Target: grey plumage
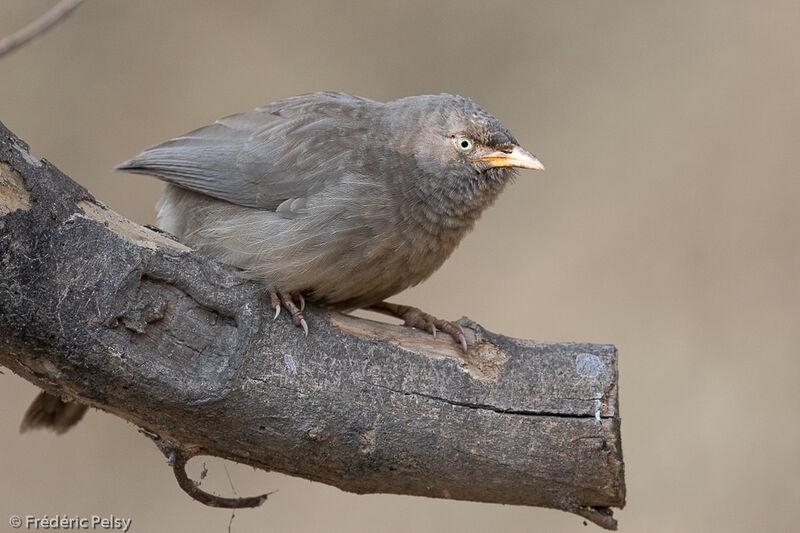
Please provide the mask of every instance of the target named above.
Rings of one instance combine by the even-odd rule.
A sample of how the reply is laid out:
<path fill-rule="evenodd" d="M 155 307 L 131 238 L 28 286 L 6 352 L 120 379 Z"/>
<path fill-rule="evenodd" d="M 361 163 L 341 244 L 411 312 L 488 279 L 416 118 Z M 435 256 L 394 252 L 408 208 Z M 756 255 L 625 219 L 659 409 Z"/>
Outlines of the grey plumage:
<path fill-rule="evenodd" d="M 326 306 L 347 310 L 372 305 L 429 277 L 442 263 L 513 176 L 513 167 L 542 168 L 535 158 L 520 148 L 508 129 L 469 99 L 452 95 L 416 96 L 385 103 L 329 91 L 295 97 L 232 116 L 150 148 L 115 169 L 153 175 L 170 183 L 158 204 L 160 226 L 187 244 L 242 268 L 247 274 L 263 281 L 266 287 L 304 295 Z M 469 150 L 462 150 L 456 143 L 470 144 Z"/>

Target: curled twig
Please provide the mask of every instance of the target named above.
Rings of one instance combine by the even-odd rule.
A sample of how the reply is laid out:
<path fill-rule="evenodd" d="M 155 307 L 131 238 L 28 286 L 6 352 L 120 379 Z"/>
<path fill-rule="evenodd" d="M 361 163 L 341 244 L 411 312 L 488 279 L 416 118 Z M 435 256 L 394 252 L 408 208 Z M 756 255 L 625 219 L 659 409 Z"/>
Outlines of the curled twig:
<path fill-rule="evenodd" d="M 163 438 L 158 434 L 140 427 L 139 431 L 153 441 L 161 452 L 166 456 L 173 470 L 178 485 L 190 496 L 197 501 L 211 507 L 233 509 L 258 507 L 263 504 L 274 491 L 251 497 L 244 497 L 226 498 L 209 493 L 199 488 L 199 483 L 189 478 L 185 468 L 189 460 L 198 455 L 203 455 L 198 450 L 182 446 L 169 439 Z M 208 470 L 204 462 L 201 479 L 205 478 Z M 228 478 L 233 488 L 229 473 Z"/>
<path fill-rule="evenodd" d="M 188 461 L 194 455 L 181 448 L 173 448 L 168 457 L 173 468 L 174 474 L 179 485 L 187 494 L 197 501 L 211 507 L 232 509 L 249 508 L 257 507 L 263 504 L 271 493 L 267 493 L 251 497 L 244 497 L 228 498 L 215 495 L 202 490 L 195 481 L 191 480 L 186 473 L 185 468 Z"/>

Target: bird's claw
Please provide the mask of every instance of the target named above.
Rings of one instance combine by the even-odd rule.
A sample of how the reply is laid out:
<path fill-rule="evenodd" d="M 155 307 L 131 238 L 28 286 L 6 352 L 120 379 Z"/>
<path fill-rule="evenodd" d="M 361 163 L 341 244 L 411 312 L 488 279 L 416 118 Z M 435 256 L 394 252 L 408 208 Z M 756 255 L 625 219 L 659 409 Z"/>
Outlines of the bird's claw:
<path fill-rule="evenodd" d="M 463 329 L 462 329 L 459 324 L 459 328 L 461 331 L 460 336 L 460 340 L 462 349 L 465 354 L 468 352 L 468 344 L 466 340 L 466 338 L 463 332 Z"/>
<path fill-rule="evenodd" d="M 399 318 L 404 320 L 404 325 L 429 332 L 435 337 L 438 331 L 442 331 L 450 335 L 456 343 L 458 343 L 465 354 L 468 352 L 468 345 L 465 334 L 462 329 L 458 324 L 444 320 L 438 319 L 431 315 L 426 313 L 415 307 L 394 304 L 387 302 L 380 302 L 370 306 L 368 309 Z"/>
<path fill-rule="evenodd" d="M 275 310 L 275 314 L 272 320 L 276 320 L 280 314 L 281 310 L 281 302 L 280 298 L 276 289 L 271 289 L 269 292 L 271 307 Z"/>
<path fill-rule="evenodd" d="M 434 319 L 434 326 L 447 333 L 459 344 L 465 354 L 468 352 L 468 346 L 465 334 L 464 334 L 463 330 L 459 324 L 452 322 L 438 319 Z"/>
<path fill-rule="evenodd" d="M 302 313 L 305 307 L 305 300 L 300 293 L 295 293 L 293 299 L 293 295 L 279 289 L 271 289 L 269 292 L 271 302 L 271 306 L 275 309 L 275 313 L 273 320 L 277 319 L 280 314 L 282 306 L 285 307 L 290 314 L 294 325 L 303 329 L 306 337 L 309 335 L 309 327 Z M 300 303 L 299 309 L 294 301 L 295 297 Z"/>

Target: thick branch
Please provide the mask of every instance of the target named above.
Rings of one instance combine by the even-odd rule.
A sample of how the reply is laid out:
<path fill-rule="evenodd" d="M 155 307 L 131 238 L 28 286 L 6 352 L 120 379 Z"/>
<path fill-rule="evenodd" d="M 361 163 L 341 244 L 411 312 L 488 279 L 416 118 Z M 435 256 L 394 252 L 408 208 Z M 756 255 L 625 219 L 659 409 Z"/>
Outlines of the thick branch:
<path fill-rule="evenodd" d="M 233 268 L 221 265 L 159 233 L 132 223 L 100 204 L 84 189 L 49 164 L 30 157 L 26 146 L 0 124 L 0 363 L 46 390 L 119 415 L 183 453 L 212 455 L 329 484 L 357 493 L 379 492 L 549 507 L 574 512 L 607 528 L 616 527 L 609 508 L 624 506 L 625 491 L 617 397 L 616 351 L 613 346 L 516 340 L 491 333 L 465 318 L 460 321 L 471 345 L 466 357 L 447 335 L 436 339 L 420 331 L 351 317 L 309 306 L 305 312 L 312 334 L 306 339 L 287 319 L 274 321 L 257 285 L 241 278 Z"/>

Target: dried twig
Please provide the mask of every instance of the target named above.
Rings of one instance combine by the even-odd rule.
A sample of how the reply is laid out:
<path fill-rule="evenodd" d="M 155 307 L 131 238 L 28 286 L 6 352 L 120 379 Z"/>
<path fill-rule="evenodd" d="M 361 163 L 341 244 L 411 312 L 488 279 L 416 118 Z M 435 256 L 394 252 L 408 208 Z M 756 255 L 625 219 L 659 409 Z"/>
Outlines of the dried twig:
<path fill-rule="evenodd" d="M 0 40 L 0 57 L 1 57 L 20 47 L 45 32 L 72 12 L 84 0 L 61 0 L 49 10 L 27 25 L 16 32 Z"/>
<path fill-rule="evenodd" d="M 185 470 L 186 464 L 192 455 L 181 448 L 174 448 L 166 453 L 167 456 L 172 465 L 174 474 L 179 485 L 188 495 L 197 501 L 211 507 L 233 509 L 258 507 L 266 501 L 271 492 L 251 497 L 242 497 L 228 498 L 215 495 L 207 492 L 199 488 L 198 484 L 190 479 Z"/>

